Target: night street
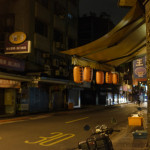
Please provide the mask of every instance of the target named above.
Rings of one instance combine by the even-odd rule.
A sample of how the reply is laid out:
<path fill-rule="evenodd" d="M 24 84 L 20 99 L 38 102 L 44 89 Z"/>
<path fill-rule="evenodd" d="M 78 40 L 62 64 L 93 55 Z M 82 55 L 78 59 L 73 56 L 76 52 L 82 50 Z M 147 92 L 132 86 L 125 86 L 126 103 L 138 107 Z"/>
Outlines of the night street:
<path fill-rule="evenodd" d="M 125 133 L 128 127 L 128 122 L 127 118 L 132 114 L 137 112 L 137 105 L 133 104 L 120 104 L 122 105 L 109 107 L 100 109 L 100 106 L 95 106 L 95 110 L 88 109 L 72 110 L 73 111 L 60 112 L 49 114 L 41 115 L 37 115 L 28 119 L 11 122 L 12 121 L 6 122 L 1 122 L 0 127 L 0 144 L 1 150 L 54 150 L 70 150 L 77 147 L 78 142 L 84 140 L 91 134 L 91 130 L 86 132 L 83 128 L 87 123 L 93 129 L 97 124 L 101 125 L 104 124 L 110 127 L 114 127 L 114 129 L 122 130 L 118 133 L 114 133 L 110 136 L 113 142 L 114 143 L 118 141 L 121 136 Z M 116 123 L 112 123 L 112 118 L 114 118 L 118 121 Z M 98 110 L 99 107 L 99 112 Z"/>

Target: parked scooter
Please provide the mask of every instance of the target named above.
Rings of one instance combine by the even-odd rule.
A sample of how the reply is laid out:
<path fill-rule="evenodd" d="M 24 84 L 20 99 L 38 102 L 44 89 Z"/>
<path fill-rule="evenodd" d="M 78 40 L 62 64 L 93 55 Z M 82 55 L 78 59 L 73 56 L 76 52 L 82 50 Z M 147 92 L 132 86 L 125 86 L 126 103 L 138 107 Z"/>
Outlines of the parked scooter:
<path fill-rule="evenodd" d="M 113 133 L 114 131 L 118 132 L 121 130 L 115 130 L 111 128 L 106 127 L 108 126 L 103 125 L 99 126 L 99 125 L 95 127 L 95 129 L 89 138 L 88 138 L 84 141 L 79 142 L 78 145 L 78 149 L 81 150 L 113 150 L 113 146 L 111 141 L 109 137 L 109 135 Z M 89 130 L 90 128 L 87 124 L 84 128 L 85 130 Z"/>

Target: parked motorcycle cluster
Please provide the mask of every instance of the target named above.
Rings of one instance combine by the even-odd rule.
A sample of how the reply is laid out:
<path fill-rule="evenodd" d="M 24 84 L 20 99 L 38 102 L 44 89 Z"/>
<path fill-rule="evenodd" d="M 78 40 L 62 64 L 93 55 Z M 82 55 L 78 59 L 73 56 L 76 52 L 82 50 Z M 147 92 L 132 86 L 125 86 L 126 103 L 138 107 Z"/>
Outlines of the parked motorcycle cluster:
<path fill-rule="evenodd" d="M 93 132 L 90 136 L 89 138 L 88 138 L 84 141 L 79 142 L 78 145 L 78 150 L 113 150 L 113 146 L 111 141 L 109 137 L 109 135 L 113 133 L 114 131 L 118 132 L 121 130 L 115 130 L 112 128 L 108 128 L 108 127 L 104 125 L 98 126 L 100 125 L 96 126 Z M 89 130 L 91 128 L 87 125 L 83 128 L 85 128 L 85 130 Z"/>

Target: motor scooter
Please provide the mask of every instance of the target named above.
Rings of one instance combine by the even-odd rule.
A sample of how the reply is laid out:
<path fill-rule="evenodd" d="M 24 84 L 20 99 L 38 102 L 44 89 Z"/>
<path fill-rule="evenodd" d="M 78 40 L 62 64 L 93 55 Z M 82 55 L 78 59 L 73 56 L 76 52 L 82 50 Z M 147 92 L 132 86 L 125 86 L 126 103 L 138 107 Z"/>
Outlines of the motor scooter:
<path fill-rule="evenodd" d="M 114 130 L 113 128 L 109 128 L 105 125 L 99 125 L 97 126 L 96 126 L 94 131 L 92 133 L 89 138 L 88 138 L 84 141 L 79 142 L 78 145 L 78 149 L 81 150 L 113 150 L 113 145 L 109 137 L 109 135 L 113 133 L 114 131 L 118 132 L 121 130 Z M 84 128 L 85 130 L 89 130 L 90 128 L 87 124 Z"/>

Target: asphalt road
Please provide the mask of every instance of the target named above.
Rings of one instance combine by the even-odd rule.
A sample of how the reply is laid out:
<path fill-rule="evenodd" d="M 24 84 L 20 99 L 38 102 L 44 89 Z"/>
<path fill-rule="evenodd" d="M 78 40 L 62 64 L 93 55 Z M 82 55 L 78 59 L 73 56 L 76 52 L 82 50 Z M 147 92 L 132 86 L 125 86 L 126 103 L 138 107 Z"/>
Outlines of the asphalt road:
<path fill-rule="evenodd" d="M 70 150 L 77 147 L 78 142 L 84 140 L 91 134 L 92 130 L 96 125 L 100 125 L 104 124 L 110 127 L 115 127 L 113 128 L 121 130 L 120 133 L 114 133 L 110 136 L 113 142 L 114 143 L 118 142 L 119 138 L 124 134 L 128 125 L 128 121 L 127 118 L 132 114 L 137 112 L 137 106 L 133 104 L 122 104 L 122 105 L 112 107 L 112 108 L 100 109 L 99 110 L 97 106 L 96 109 L 74 111 L 58 113 L 47 115 L 37 116 L 29 119 L 23 120 L 19 120 L 12 122 L 13 121 L 8 122 L 0 123 L 0 150 Z M 88 124 L 92 128 L 88 131 L 84 131 L 83 127 Z"/>

